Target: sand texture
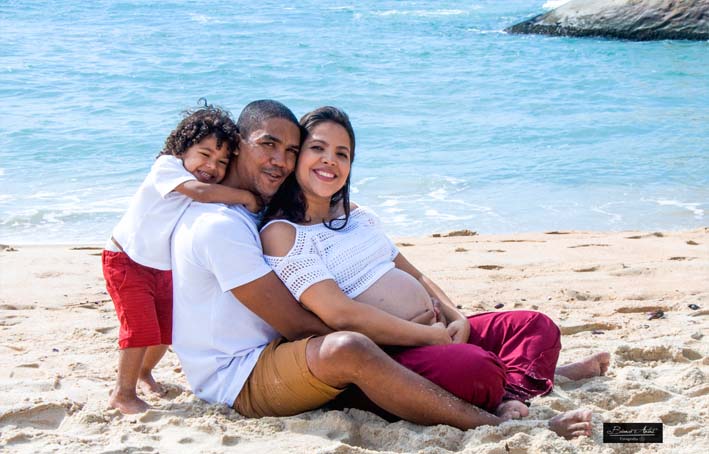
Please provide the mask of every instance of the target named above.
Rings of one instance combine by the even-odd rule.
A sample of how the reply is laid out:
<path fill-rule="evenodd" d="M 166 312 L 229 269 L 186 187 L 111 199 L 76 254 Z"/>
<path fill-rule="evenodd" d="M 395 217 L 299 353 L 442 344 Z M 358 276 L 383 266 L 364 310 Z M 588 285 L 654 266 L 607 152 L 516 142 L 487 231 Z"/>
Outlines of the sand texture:
<path fill-rule="evenodd" d="M 289 418 L 246 419 L 226 407 L 203 403 L 190 392 L 176 356 L 170 351 L 156 369 L 155 376 L 169 391 L 166 397 L 146 399 L 154 407 L 143 415 L 125 416 L 107 407 L 107 395 L 114 382 L 117 359 L 117 322 L 112 304 L 106 293 L 100 267 L 100 248 L 61 246 L 0 246 L 0 452 L 51 453 L 236 452 L 354 453 L 404 452 L 539 453 L 709 453 L 709 240 L 709 228 L 683 232 L 636 232 L 602 233 L 557 232 L 511 235 L 468 235 L 397 239 L 401 251 L 442 287 L 466 312 L 530 309 L 546 312 L 561 326 L 563 347 L 560 363 L 570 362 L 605 348 L 614 355 L 608 375 L 575 382 L 559 376 L 553 394 L 533 400 L 528 419 L 463 432 L 448 426 L 422 427 L 406 422 L 388 423 L 367 411 L 315 411 Z M 601 422 L 663 422 L 664 444 L 603 444 Z M 568 441 L 558 437 L 539 420 L 579 406 L 594 410 L 594 436 Z M 663 317 L 648 319 L 660 310 Z"/>

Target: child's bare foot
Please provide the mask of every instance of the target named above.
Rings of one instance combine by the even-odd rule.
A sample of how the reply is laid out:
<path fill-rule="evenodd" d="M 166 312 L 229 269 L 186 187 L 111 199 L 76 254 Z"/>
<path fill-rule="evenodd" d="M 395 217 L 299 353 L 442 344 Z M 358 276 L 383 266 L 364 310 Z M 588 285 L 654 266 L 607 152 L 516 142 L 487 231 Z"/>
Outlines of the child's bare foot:
<path fill-rule="evenodd" d="M 592 414 L 591 410 L 583 409 L 577 409 L 556 416 L 549 420 L 549 428 L 556 433 L 561 436 L 568 439 L 578 437 L 583 435 L 590 436 L 592 427 L 591 422 Z"/>
<path fill-rule="evenodd" d="M 495 411 L 495 414 L 501 418 L 506 420 L 511 419 L 519 419 L 528 416 L 529 412 L 527 406 L 523 403 L 519 401 L 515 400 L 508 400 L 503 402 L 499 405 Z"/>
<path fill-rule="evenodd" d="M 131 414 L 142 413 L 148 410 L 150 407 L 147 403 L 140 399 L 134 392 L 131 394 L 123 394 L 114 390 L 109 397 L 109 406 L 118 410 L 123 414 Z"/>
<path fill-rule="evenodd" d="M 610 363 L 610 354 L 607 352 L 599 352 L 580 361 L 563 366 L 557 367 L 556 374 L 564 376 L 572 380 L 578 380 L 605 375 Z"/>
<path fill-rule="evenodd" d="M 164 388 L 158 383 L 154 379 L 151 374 L 152 373 L 148 373 L 143 375 L 138 378 L 137 385 L 138 389 L 147 395 L 152 394 L 157 394 L 161 396 L 165 394 Z"/>

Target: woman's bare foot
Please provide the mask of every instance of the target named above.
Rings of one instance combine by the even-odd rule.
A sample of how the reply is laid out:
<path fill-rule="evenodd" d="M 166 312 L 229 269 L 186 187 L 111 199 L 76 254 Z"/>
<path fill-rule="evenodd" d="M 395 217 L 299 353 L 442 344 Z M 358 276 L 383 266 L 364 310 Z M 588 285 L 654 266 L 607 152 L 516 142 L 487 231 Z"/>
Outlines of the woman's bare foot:
<path fill-rule="evenodd" d="M 161 396 L 165 395 L 165 390 L 160 384 L 155 381 L 150 372 L 146 374 L 142 375 L 138 378 L 137 385 L 138 389 L 147 395 L 152 394 L 157 394 Z"/>
<path fill-rule="evenodd" d="M 519 401 L 515 400 L 508 400 L 503 402 L 499 405 L 495 411 L 495 414 L 499 417 L 506 420 L 513 419 L 519 419 L 528 416 L 529 412 L 527 406 L 523 403 Z"/>
<path fill-rule="evenodd" d="M 131 393 L 121 393 L 115 390 L 109 395 L 109 406 L 118 410 L 123 414 L 131 414 L 142 413 L 148 410 L 151 406 L 136 396 L 135 392 Z"/>
<path fill-rule="evenodd" d="M 610 354 L 607 352 L 599 352 L 580 361 L 563 366 L 557 367 L 556 374 L 564 376 L 572 380 L 578 380 L 605 375 L 610 363 Z"/>
<path fill-rule="evenodd" d="M 590 436 L 592 427 L 591 422 L 592 414 L 591 410 L 583 409 L 577 409 L 556 416 L 549 420 L 549 428 L 556 433 L 561 436 L 568 439 L 578 437 L 583 435 Z"/>

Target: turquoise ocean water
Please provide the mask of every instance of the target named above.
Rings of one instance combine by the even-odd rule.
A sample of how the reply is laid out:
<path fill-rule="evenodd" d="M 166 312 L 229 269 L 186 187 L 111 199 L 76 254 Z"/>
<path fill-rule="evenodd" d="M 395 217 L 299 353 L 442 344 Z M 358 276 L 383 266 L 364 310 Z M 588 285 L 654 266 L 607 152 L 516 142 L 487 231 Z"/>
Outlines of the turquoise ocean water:
<path fill-rule="evenodd" d="M 391 235 L 416 235 L 465 228 L 491 233 L 557 230 L 689 229 L 709 224 L 709 42 L 636 42 L 506 35 L 502 28 L 543 11 L 544 0 L 480 1 L 361 1 L 245 2 L 167 1 L 156 5 L 141 1 L 4 1 L 0 3 L 0 243 L 103 242 L 121 215 L 183 109 L 194 106 L 201 96 L 237 114 L 248 101 L 268 97 L 283 101 L 298 115 L 325 103 L 339 106 L 350 112 L 358 137 L 353 199 L 378 211 Z"/>

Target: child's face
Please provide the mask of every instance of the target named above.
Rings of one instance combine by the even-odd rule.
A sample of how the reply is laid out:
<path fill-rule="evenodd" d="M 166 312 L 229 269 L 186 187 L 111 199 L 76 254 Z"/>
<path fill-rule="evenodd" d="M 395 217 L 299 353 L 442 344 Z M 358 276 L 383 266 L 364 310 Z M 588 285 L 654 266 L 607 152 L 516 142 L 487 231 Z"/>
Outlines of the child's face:
<path fill-rule="evenodd" d="M 229 160 L 227 145 L 223 142 L 221 147 L 217 147 L 217 142 L 215 136 L 209 136 L 188 148 L 182 156 L 183 164 L 186 170 L 196 177 L 200 182 L 207 183 L 220 183 L 225 176 Z"/>

